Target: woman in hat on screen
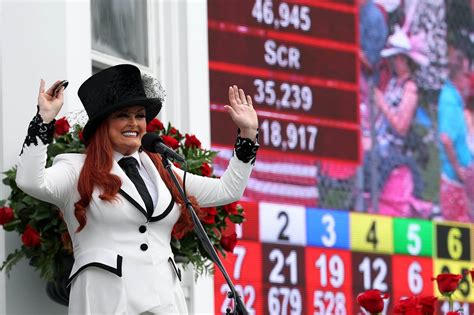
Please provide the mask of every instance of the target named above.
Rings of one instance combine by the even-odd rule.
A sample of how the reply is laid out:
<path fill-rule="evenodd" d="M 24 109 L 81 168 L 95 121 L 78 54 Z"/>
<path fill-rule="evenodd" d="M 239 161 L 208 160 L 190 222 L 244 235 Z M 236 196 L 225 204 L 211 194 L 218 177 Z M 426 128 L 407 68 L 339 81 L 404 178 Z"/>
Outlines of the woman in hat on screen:
<path fill-rule="evenodd" d="M 86 154 L 61 154 L 56 157 L 52 166 L 45 169 L 47 145 L 51 142 L 54 131 L 54 120 L 63 105 L 63 88 L 55 95 L 59 80 L 45 92 L 45 82 L 41 80 L 38 101 L 38 112 L 30 124 L 18 165 L 16 182 L 21 189 L 34 197 L 56 205 L 61 209 L 72 240 L 75 260 L 69 280 L 70 290 L 69 314 L 187 314 L 185 299 L 180 286 L 180 274 L 175 265 L 170 245 L 171 232 L 175 224 L 181 229 L 189 230 L 193 228 L 190 216 L 158 154 L 148 152 L 141 149 L 141 140 L 146 130 L 146 124 L 159 113 L 163 100 L 159 97 L 147 97 L 145 83 L 138 68 L 132 65 L 118 65 L 95 74 L 82 84 L 77 92 L 90 118 L 82 131 L 86 147 Z M 204 177 L 187 174 L 186 190 L 195 209 L 230 203 L 241 197 L 252 169 L 258 146 L 256 140 L 258 120 L 250 97 L 235 86 L 229 88 L 229 104 L 226 109 L 241 132 L 236 141 L 235 154 L 221 179 Z M 174 167 L 174 171 L 181 180 L 184 172 Z"/>
<path fill-rule="evenodd" d="M 383 93 L 379 88 L 374 90 L 374 103 L 382 114 L 376 125 L 377 132 L 376 136 L 377 144 L 376 152 L 379 157 L 379 166 L 381 189 L 379 208 L 379 213 L 387 215 L 407 217 L 412 216 L 418 216 L 427 217 L 430 213 L 432 205 L 420 199 L 423 188 L 423 182 L 420 169 L 416 162 L 410 153 L 414 146 L 410 141 L 410 133 L 419 99 L 417 86 L 413 78 L 414 72 L 419 66 L 426 66 L 430 63 L 424 52 L 423 37 L 422 33 L 414 37 L 408 37 L 405 29 L 396 26 L 395 31 L 388 39 L 386 48 L 381 52 L 381 56 L 390 60 L 393 76 L 389 81 Z M 412 214 L 412 209 L 416 210 Z"/>

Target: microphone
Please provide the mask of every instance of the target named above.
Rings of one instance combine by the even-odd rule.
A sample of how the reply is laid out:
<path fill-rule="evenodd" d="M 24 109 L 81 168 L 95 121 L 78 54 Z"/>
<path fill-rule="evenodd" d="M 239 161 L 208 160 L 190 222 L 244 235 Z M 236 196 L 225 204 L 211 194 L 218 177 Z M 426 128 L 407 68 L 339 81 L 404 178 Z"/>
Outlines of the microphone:
<path fill-rule="evenodd" d="M 177 153 L 166 145 L 164 144 L 162 139 L 157 134 L 153 133 L 146 133 L 142 138 L 141 142 L 144 149 L 151 152 L 156 153 L 163 155 L 168 158 L 168 157 L 183 163 L 185 163 L 184 157 Z"/>

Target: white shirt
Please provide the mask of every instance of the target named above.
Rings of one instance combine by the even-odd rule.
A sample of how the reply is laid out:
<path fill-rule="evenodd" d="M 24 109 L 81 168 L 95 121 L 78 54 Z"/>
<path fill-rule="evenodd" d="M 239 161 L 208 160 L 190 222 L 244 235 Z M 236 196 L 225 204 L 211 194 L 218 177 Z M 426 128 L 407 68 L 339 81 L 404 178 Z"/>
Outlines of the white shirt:
<path fill-rule="evenodd" d="M 143 179 L 146 186 L 149 192 L 153 202 L 153 207 L 155 208 L 157 204 L 158 196 L 158 192 L 157 188 L 151 179 L 151 177 L 143 166 L 142 162 L 138 153 L 138 151 L 135 152 L 131 155 L 126 156 L 118 152 L 114 151 L 113 152 L 113 156 L 114 160 L 118 163 L 122 158 L 127 157 L 131 157 L 135 158 L 138 162 L 138 170 L 140 175 Z"/>

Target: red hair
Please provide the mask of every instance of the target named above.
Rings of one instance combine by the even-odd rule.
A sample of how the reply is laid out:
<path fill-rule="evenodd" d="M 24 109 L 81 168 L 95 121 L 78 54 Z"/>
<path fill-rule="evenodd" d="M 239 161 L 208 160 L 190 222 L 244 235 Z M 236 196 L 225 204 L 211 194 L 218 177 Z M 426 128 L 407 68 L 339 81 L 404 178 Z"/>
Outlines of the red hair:
<path fill-rule="evenodd" d="M 75 207 L 74 214 L 80 225 L 75 232 L 80 232 L 85 226 L 87 222 L 86 212 L 91 200 L 94 188 L 100 188 L 101 193 L 99 198 L 108 202 L 117 201 L 117 195 L 122 183 L 119 177 L 110 173 L 113 165 L 113 151 L 112 144 L 108 135 L 108 124 L 104 121 L 98 128 L 89 141 L 86 150 L 86 158 L 79 177 L 78 184 L 78 191 L 81 198 L 74 205 Z M 173 229 L 173 236 L 178 239 L 183 237 L 185 234 L 193 229 L 193 223 L 185 204 L 173 182 L 172 178 L 163 165 L 160 155 L 144 151 L 150 157 L 171 194 L 174 200 L 180 205 L 181 215 Z M 187 196 L 200 219 L 205 217 L 206 213 L 199 206 L 195 197 Z M 177 178 L 182 187 L 182 179 L 174 172 Z"/>

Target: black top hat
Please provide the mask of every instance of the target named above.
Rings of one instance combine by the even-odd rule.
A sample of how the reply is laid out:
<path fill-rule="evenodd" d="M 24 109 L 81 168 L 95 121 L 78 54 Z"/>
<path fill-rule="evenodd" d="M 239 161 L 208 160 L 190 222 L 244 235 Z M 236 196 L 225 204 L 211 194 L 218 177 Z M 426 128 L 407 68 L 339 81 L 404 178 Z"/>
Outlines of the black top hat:
<path fill-rule="evenodd" d="M 129 64 L 121 64 L 103 70 L 93 75 L 82 84 L 78 90 L 78 94 L 89 117 L 88 121 L 84 127 L 83 132 L 83 136 L 86 143 L 94 133 L 99 125 L 113 112 L 124 107 L 135 106 L 145 106 L 147 124 L 159 113 L 162 106 L 162 100 L 159 98 L 148 98 L 145 93 L 140 71 L 137 67 Z"/>

